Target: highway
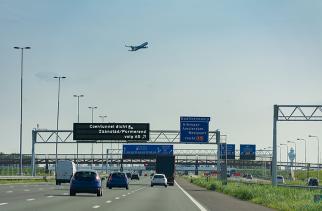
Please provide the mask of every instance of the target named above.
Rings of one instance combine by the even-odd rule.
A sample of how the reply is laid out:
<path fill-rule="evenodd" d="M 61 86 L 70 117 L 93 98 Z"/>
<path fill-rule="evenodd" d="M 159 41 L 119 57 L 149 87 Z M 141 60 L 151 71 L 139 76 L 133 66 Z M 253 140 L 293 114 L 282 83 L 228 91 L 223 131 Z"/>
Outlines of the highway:
<path fill-rule="evenodd" d="M 50 211 L 77 210 L 77 211 L 100 210 L 113 210 L 150 211 L 173 210 L 177 211 L 220 210 L 270 210 L 256 205 L 213 192 L 211 194 L 219 194 L 219 198 L 214 200 L 208 192 L 201 189 L 195 190 L 189 186 L 187 192 L 194 191 L 193 198 L 185 193 L 179 185 L 164 187 L 150 187 L 150 177 L 141 177 L 140 181 L 131 181 L 129 190 L 117 188 L 110 189 L 106 189 L 104 181 L 103 197 L 98 197 L 94 194 L 79 194 L 73 197 L 69 196 L 69 185 L 65 184 L 58 186 L 51 184 L 28 184 L 0 185 L 0 211 L 44 211 L 42 210 Z M 197 201 L 200 194 L 202 198 L 202 204 Z M 220 203 L 220 206 L 216 205 L 216 200 Z"/>

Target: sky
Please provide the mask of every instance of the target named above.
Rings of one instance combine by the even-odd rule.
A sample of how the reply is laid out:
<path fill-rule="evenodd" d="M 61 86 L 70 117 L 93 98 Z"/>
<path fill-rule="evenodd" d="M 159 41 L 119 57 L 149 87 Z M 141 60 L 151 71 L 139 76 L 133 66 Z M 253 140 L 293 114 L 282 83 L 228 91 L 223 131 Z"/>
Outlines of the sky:
<path fill-rule="evenodd" d="M 80 100 L 80 122 L 91 122 L 91 112 L 87 106 L 97 106 L 94 115 L 94 121 L 99 122 L 98 115 L 107 115 L 106 122 L 147 122 L 153 130 L 179 130 L 180 116 L 202 116 L 211 117 L 210 130 L 219 129 L 228 136 L 228 143 L 238 144 L 257 144 L 257 149 L 272 146 L 273 104 L 284 104 L 322 105 L 322 40 L 322 2 L 318 0 L 218 0 L 200 1 L 178 0 L 151 1 L 145 0 L 100 1 L 30 0 L 0 0 L 0 99 L 0 128 L 1 132 L 0 145 L 0 152 L 12 153 L 19 152 L 20 97 L 20 51 L 13 49 L 14 46 L 30 46 L 32 49 L 24 51 L 23 117 L 23 153 L 31 153 L 31 132 L 33 128 L 56 129 L 58 81 L 52 78 L 58 75 L 68 77 L 61 82 L 60 110 L 59 129 L 72 129 L 73 122 L 77 122 L 77 101 L 73 94 L 82 94 L 86 96 Z M 289 123 L 278 123 L 278 144 L 301 138 L 307 139 L 307 162 L 317 162 L 317 141 L 308 137 L 309 133 L 322 139 L 321 123 L 315 122 Z M 124 45 L 138 45 L 145 41 L 149 42 L 149 48 L 130 53 Z M 54 153 L 54 145 L 40 145 L 36 147 L 36 153 Z M 297 160 L 304 161 L 304 142 L 297 141 Z M 75 153 L 75 147 L 65 146 L 60 148 L 59 153 Z M 80 147 L 80 153 L 89 153 L 88 144 Z M 286 149 L 282 147 L 282 159 L 286 160 Z M 95 147 L 95 151 L 100 152 L 100 147 Z"/>

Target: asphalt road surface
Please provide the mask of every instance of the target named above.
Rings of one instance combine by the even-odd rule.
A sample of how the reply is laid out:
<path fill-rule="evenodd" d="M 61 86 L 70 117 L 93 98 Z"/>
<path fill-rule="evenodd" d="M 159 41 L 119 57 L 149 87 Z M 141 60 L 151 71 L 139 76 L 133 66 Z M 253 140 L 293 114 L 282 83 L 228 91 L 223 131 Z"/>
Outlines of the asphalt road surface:
<path fill-rule="evenodd" d="M 206 201 L 198 202 L 199 194 L 192 197 L 189 195 L 194 186 L 187 186 L 187 191 L 183 191 L 178 185 L 165 187 L 150 187 L 150 177 L 141 177 L 140 181 L 130 181 L 129 190 L 118 188 L 106 189 L 104 181 L 103 197 L 97 197 L 96 194 L 79 194 L 73 197 L 69 196 L 69 185 L 65 184 L 58 186 L 51 184 L 26 184 L 4 185 L 0 185 L 0 211 L 44 211 L 61 211 L 68 210 L 85 211 L 92 210 L 137 211 L 161 211 L 169 210 L 179 211 L 218 210 L 207 204 L 210 196 L 206 197 Z M 228 197 L 221 207 L 225 207 L 225 203 L 231 204 L 235 199 Z M 251 210 L 259 210 L 253 208 L 253 204 L 245 202 L 244 207 L 248 207 Z M 178 179 L 178 183 L 185 187 L 190 184 Z M 225 209 L 228 210 L 233 210 L 235 209 Z M 219 200 L 223 200 L 221 197 Z M 238 209 L 239 211 L 244 209 Z M 231 208 L 231 206 L 226 207 Z"/>

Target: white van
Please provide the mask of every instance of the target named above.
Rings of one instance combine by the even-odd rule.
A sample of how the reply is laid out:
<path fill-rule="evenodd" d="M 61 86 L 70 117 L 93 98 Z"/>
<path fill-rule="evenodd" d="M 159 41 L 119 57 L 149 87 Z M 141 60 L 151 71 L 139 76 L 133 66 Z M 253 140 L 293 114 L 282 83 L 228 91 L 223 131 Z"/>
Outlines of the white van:
<path fill-rule="evenodd" d="M 69 183 L 71 178 L 74 174 L 76 171 L 76 166 L 74 162 L 69 160 L 59 160 L 57 161 L 56 176 L 56 185 L 60 185 L 62 183 Z"/>

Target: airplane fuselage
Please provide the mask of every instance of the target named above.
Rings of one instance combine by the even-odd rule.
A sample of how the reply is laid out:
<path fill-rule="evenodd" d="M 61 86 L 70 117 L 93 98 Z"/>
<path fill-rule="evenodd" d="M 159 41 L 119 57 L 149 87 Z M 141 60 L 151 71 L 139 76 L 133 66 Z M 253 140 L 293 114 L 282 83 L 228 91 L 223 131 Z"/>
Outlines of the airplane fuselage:
<path fill-rule="evenodd" d="M 129 47 L 132 48 L 128 51 L 136 51 L 143 48 L 148 48 L 147 44 L 148 46 L 148 42 L 145 42 L 140 45 L 136 46 L 127 46 L 125 47 Z"/>

